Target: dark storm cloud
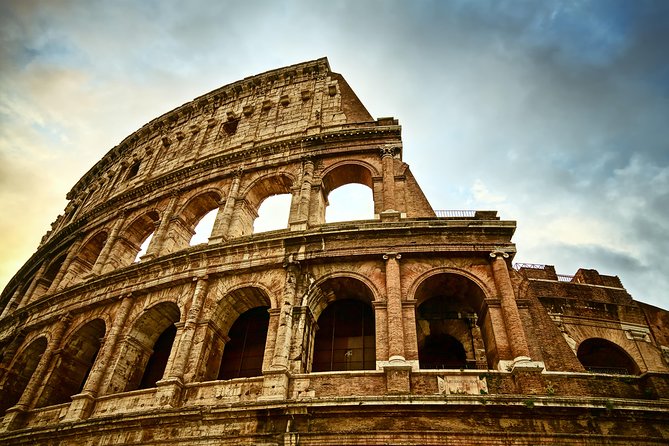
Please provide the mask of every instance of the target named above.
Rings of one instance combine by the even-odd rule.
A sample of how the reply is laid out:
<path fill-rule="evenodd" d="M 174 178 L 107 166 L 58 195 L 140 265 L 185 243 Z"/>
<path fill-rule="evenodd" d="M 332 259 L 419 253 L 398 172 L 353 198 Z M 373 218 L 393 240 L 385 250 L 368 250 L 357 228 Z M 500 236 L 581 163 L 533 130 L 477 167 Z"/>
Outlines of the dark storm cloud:
<path fill-rule="evenodd" d="M 374 116 L 396 115 L 403 126 L 405 157 L 435 208 L 498 208 L 503 218 L 518 220 L 518 260 L 554 264 L 561 273 L 573 273 L 579 267 L 599 269 L 602 273 L 619 275 L 635 297 L 668 308 L 669 268 L 660 257 L 669 247 L 669 149 L 665 132 L 669 118 L 669 69 L 665 42 L 669 41 L 669 3 L 648 1 L 380 1 L 286 2 L 255 1 L 241 2 L 4 2 L 0 7 L 1 154 L 14 163 L 29 157 L 36 172 L 47 172 L 46 181 L 63 196 L 76 179 L 110 148 L 147 121 L 184 102 L 224 84 L 265 70 L 327 55 L 334 70 L 343 74 Z M 3 235 L 14 239 L 42 232 L 59 211 L 41 208 L 44 220 Z M 0 183 L 6 191 L 16 185 L 14 175 Z M 23 248 L 29 255 L 36 243 Z"/>

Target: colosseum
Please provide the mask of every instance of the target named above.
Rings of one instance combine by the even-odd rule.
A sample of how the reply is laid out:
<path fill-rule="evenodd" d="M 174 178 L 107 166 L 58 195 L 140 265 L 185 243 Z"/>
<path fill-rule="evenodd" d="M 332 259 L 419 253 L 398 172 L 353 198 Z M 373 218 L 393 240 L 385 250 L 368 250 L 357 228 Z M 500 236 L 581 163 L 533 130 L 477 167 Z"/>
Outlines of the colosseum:
<path fill-rule="evenodd" d="M 551 265 L 513 264 L 515 221 L 500 220 L 495 211 L 440 211 L 432 208 L 403 158 L 401 127 L 395 118 L 373 119 L 342 76 L 332 71 L 324 58 L 256 75 L 212 91 L 149 122 L 109 151 L 71 188 L 67 205 L 37 249 L 0 295 L 0 444 L 97 445 L 128 444 L 249 445 L 407 445 L 666 444 L 669 440 L 669 312 L 633 300 L 617 277 L 582 268 L 572 276 L 559 276 Z M 369 187 L 374 215 L 367 220 L 325 223 L 329 193 L 351 182 Z M 281 193 L 290 195 L 289 216 L 280 229 L 254 233 L 254 223 L 264 199 Z M 205 215 L 216 215 L 206 243 L 191 243 L 196 226 Z"/>

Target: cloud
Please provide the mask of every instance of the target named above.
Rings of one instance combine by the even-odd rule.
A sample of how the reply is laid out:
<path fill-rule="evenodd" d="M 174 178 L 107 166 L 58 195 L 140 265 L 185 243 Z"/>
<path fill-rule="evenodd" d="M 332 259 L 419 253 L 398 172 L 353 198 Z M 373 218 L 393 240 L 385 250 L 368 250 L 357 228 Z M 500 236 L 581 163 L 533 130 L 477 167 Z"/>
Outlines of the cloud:
<path fill-rule="evenodd" d="M 118 142 L 156 116 L 224 84 L 277 67 L 327 55 L 334 71 L 341 72 L 374 116 L 398 116 L 403 127 L 404 156 L 433 206 L 439 209 L 498 208 L 503 218 L 517 220 L 518 260 L 553 264 L 566 274 L 580 267 L 603 269 L 602 273 L 618 274 L 635 297 L 669 308 L 669 300 L 656 284 L 666 285 L 669 269 L 659 255 L 666 251 L 669 216 L 669 149 L 666 136 L 666 119 L 669 114 L 669 69 L 664 42 L 669 41 L 669 4 L 648 1 L 482 2 L 425 0 L 420 2 L 383 1 L 291 2 L 191 2 L 159 1 L 141 2 L 11 1 L 0 4 L 0 179 L 0 202 L 6 211 L 0 226 L 9 232 L 0 234 L 4 258 L 26 258 L 65 203 L 63 196 L 79 177 Z M 16 228 L 11 223 L 17 214 L 36 222 Z M 10 267 L 0 272 L 0 284 L 7 281 Z"/>

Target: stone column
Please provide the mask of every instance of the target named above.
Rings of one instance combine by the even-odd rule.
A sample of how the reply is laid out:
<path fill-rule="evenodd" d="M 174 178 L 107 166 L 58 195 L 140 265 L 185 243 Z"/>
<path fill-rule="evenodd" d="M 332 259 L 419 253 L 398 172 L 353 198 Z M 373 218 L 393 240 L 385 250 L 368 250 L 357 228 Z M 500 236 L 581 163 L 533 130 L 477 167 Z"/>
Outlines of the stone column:
<path fill-rule="evenodd" d="M 410 382 L 411 364 L 406 361 L 404 345 L 404 326 L 401 293 L 401 281 L 399 261 L 401 255 L 397 253 L 388 253 L 382 257 L 386 262 L 386 288 L 388 335 L 388 362 L 384 364 L 383 369 L 386 375 L 387 394 L 410 394 Z"/>
<path fill-rule="evenodd" d="M 122 301 L 115 315 L 111 326 L 102 344 L 98 353 L 94 364 L 89 374 L 82 391 L 77 395 L 72 396 L 72 403 L 69 408 L 65 420 L 76 420 L 88 418 L 94 409 L 95 399 L 98 395 L 104 376 L 113 359 L 113 354 L 116 349 L 120 334 L 124 327 L 129 313 L 132 307 L 133 301 L 132 295 L 128 294 Z"/>
<path fill-rule="evenodd" d="M 219 243 L 222 241 L 227 240 L 231 220 L 238 194 L 239 187 L 241 179 L 242 171 L 238 170 L 235 174 L 227 197 L 223 205 L 219 209 L 214 222 L 209 240 L 209 244 Z"/>
<path fill-rule="evenodd" d="M 38 364 L 29 381 L 21 397 L 15 406 L 7 410 L 4 418 L 0 427 L 0 431 L 6 431 L 14 429 L 21 425 L 26 412 L 34 407 L 37 399 L 39 389 L 43 386 L 43 381 L 52 361 L 53 356 L 60 346 L 63 335 L 71 319 L 71 315 L 67 314 L 58 320 L 54 326 L 49 344 L 39 360 Z"/>
<path fill-rule="evenodd" d="M 297 210 L 295 218 L 290 219 L 291 221 L 291 230 L 302 230 L 307 229 L 307 224 L 309 217 L 310 201 L 314 167 L 314 162 L 309 158 L 305 158 L 303 165 L 302 181 L 299 194 L 299 198 Z"/>
<path fill-rule="evenodd" d="M 401 258 L 401 254 L 394 253 L 390 253 L 383 256 L 386 261 L 386 285 L 387 307 L 388 335 L 388 346 L 389 360 L 400 360 L 404 361 L 405 357 L 404 350 L 404 339 L 402 313 L 400 269 L 398 260 Z"/>
<path fill-rule="evenodd" d="M 168 379 L 173 379 L 182 382 L 188 360 L 191 352 L 194 334 L 206 296 L 208 288 L 208 278 L 205 274 L 205 276 L 193 279 L 196 283 L 188 313 L 178 343 L 172 367 L 168 375 Z"/>
<path fill-rule="evenodd" d="M 5 317 L 7 316 L 18 306 L 20 298 L 20 287 L 18 287 L 18 288 L 13 294 L 5 308 L 0 316 L 0 319 Z"/>
<path fill-rule="evenodd" d="M 299 275 L 299 263 L 290 260 L 285 263 L 286 273 L 286 277 L 283 291 L 280 302 L 280 308 L 278 324 L 272 357 L 272 361 L 269 370 L 264 372 L 263 389 L 261 400 L 282 400 L 287 398 L 288 387 L 289 383 L 289 356 L 292 337 L 293 313 L 293 308 L 297 287 L 297 282 Z"/>
<path fill-rule="evenodd" d="M 46 294 L 52 293 L 56 291 L 58 287 L 76 256 L 83 240 L 83 236 L 78 236 L 70 248 L 66 257 L 59 271 L 51 284 L 48 289 Z"/>
<path fill-rule="evenodd" d="M 508 254 L 500 251 L 491 252 L 493 274 L 495 283 L 500 296 L 501 307 L 507 334 L 514 359 L 523 358 L 529 360 L 529 350 L 516 302 L 505 258 L 508 258 Z"/>
<path fill-rule="evenodd" d="M 394 174 L 394 161 L 395 147 L 388 146 L 381 149 L 383 176 L 383 207 L 382 211 L 396 210 Z"/>
<path fill-rule="evenodd" d="M 108 260 L 112 249 L 119 237 L 119 233 L 124 223 L 126 217 L 124 213 L 120 212 L 117 216 L 117 218 L 112 228 L 103 248 L 98 257 L 92 269 L 92 274 L 98 275 L 102 273 L 104 267 Z"/>
<path fill-rule="evenodd" d="M 19 302 L 18 307 L 19 308 L 23 307 L 30 303 L 31 300 L 36 288 L 38 285 L 48 266 L 48 261 L 44 260 L 37 272 L 33 278 L 31 284 Z"/>
<path fill-rule="evenodd" d="M 160 221 L 150 242 L 145 255 L 142 256 L 142 260 L 147 260 L 155 258 L 159 256 L 163 247 L 166 235 L 176 208 L 178 202 L 179 196 L 177 192 L 173 192 L 166 209 L 162 214 Z"/>

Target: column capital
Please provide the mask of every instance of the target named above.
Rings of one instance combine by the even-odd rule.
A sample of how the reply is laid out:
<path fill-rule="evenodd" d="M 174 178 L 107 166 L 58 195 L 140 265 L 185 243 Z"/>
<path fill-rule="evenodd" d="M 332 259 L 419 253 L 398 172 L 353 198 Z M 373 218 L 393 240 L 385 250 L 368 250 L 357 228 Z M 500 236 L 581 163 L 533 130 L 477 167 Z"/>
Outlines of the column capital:
<path fill-rule="evenodd" d="M 509 258 L 509 253 L 508 253 L 504 251 L 500 248 L 497 248 L 490 252 L 489 256 L 494 259 L 499 257 L 504 258 L 504 259 Z"/>
<path fill-rule="evenodd" d="M 399 253 L 387 253 L 382 256 L 383 260 L 395 259 L 397 260 L 401 259 L 402 255 Z"/>
<path fill-rule="evenodd" d="M 380 154 L 382 158 L 388 156 L 393 157 L 398 153 L 400 149 L 400 145 L 386 145 L 381 147 L 380 148 Z"/>

